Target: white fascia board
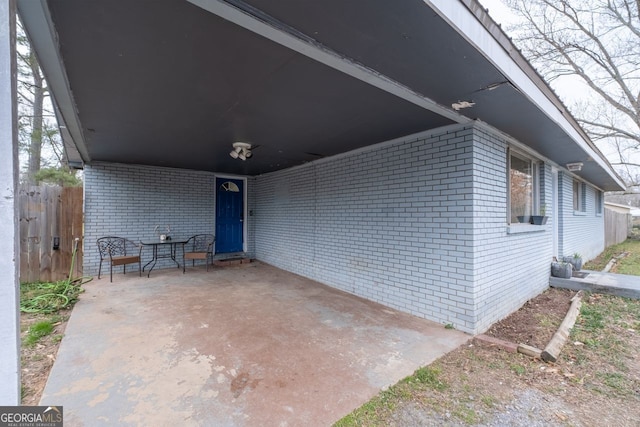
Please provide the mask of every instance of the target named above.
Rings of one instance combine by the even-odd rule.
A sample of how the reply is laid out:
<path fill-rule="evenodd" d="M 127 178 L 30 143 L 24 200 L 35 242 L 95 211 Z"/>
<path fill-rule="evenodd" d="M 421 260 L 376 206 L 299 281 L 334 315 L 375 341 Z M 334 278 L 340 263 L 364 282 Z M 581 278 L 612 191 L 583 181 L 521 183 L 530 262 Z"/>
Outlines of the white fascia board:
<path fill-rule="evenodd" d="M 19 0 L 17 5 L 20 16 L 31 43 L 37 55 L 38 60 L 47 82 L 55 99 L 58 108 L 64 120 L 65 125 L 82 159 L 87 163 L 91 160 L 88 152 L 71 90 L 62 58 L 60 54 L 57 37 L 47 4 L 45 0 Z"/>
<path fill-rule="evenodd" d="M 569 121 L 558 108 L 527 74 L 470 10 L 461 0 L 456 1 L 448 0 L 422 0 L 433 9 L 451 26 L 455 29 L 504 75 L 512 84 L 553 121 L 559 125 L 574 141 L 577 145 L 581 149 L 612 177 L 624 189 L 624 184 L 612 170 L 607 161 L 603 158 L 601 153 L 594 150 L 580 133 Z M 520 55 L 517 51 L 514 55 Z"/>
<path fill-rule="evenodd" d="M 466 123 L 472 120 L 439 104 L 434 101 L 383 75 L 333 51 L 326 47 L 295 36 L 291 33 L 267 23 L 240 9 L 221 0 L 187 0 L 191 3 L 209 12 L 272 41 L 318 62 L 384 91 L 458 123 Z"/>

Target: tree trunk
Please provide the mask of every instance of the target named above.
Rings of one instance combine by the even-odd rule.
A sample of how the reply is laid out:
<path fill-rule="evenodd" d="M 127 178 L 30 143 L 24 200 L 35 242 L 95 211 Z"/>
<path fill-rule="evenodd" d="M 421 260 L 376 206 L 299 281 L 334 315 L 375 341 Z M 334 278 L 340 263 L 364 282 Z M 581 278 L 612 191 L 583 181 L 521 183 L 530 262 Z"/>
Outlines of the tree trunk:
<path fill-rule="evenodd" d="M 45 92 L 43 78 L 36 58 L 34 52 L 30 49 L 29 56 L 29 64 L 32 72 L 33 80 L 33 117 L 30 142 L 29 147 L 29 156 L 27 172 L 27 182 L 32 185 L 38 185 L 36 175 L 41 166 L 41 159 L 43 132 L 43 104 Z"/>

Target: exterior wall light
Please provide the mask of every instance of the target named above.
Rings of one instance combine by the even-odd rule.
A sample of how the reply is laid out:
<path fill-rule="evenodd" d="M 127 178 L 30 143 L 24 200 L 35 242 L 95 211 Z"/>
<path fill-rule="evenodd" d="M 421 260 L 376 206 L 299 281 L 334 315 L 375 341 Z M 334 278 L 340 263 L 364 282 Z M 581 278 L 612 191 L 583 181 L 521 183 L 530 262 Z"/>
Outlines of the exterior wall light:
<path fill-rule="evenodd" d="M 573 163 L 567 163 L 566 166 L 569 171 L 574 172 L 581 171 L 583 164 L 582 162 L 577 162 Z"/>

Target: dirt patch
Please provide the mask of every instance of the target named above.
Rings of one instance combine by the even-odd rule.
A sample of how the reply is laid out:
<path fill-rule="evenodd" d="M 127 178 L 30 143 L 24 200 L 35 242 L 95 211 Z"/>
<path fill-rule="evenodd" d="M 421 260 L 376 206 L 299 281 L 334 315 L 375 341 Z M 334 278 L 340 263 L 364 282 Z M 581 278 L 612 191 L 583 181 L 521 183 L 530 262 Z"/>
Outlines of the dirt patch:
<path fill-rule="evenodd" d="M 519 354 L 511 354 L 496 349 L 476 347 L 472 345 L 456 350 L 435 364 L 442 367 L 443 380 L 451 385 L 449 398 L 459 402 L 458 408 L 467 408 L 472 417 L 467 417 L 465 424 L 496 425 L 568 425 L 581 426 L 640 425 L 640 370 L 637 362 L 640 358 L 640 335 L 634 328 L 638 319 L 637 307 L 616 319 L 606 319 L 607 307 L 619 306 L 629 300 L 592 294 L 583 301 L 583 314 L 579 319 L 556 364 L 550 364 Z M 524 343 L 543 349 L 562 322 L 575 292 L 557 289 L 550 289 L 524 305 L 521 309 L 502 321 L 493 325 L 486 334 L 516 343 Z"/>
<path fill-rule="evenodd" d="M 570 300 L 576 293 L 572 291 L 559 289 L 550 289 L 537 297 L 526 302 L 522 308 L 508 317 L 494 324 L 485 334 L 518 344 L 527 344 L 543 350 L 556 331 L 558 326 L 564 318 L 570 305 Z"/>
<path fill-rule="evenodd" d="M 547 363 L 522 355 L 470 343 L 448 354 L 424 369 L 429 375 L 420 371 L 386 391 L 341 421 L 339 426 L 492 426 L 515 425 L 540 426 L 640 426 L 640 302 L 610 296 L 590 295 L 583 300 L 583 308 L 569 339 L 556 363 Z M 543 350 L 566 315 L 574 291 L 550 289 L 527 303 L 519 310 L 491 327 L 485 334 L 504 340 L 531 345 Z"/>
<path fill-rule="evenodd" d="M 54 323 L 54 328 L 51 334 L 41 338 L 38 342 L 32 345 L 27 345 L 23 344 L 21 347 L 21 365 L 22 405 L 29 406 L 38 405 L 48 378 L 51 369 L 55 361 L 57 354 L 67 323 L 71 310 L 62 310 L 58 315 L 60 319 Z M 24 343 L 26 337 L 29 329 L 32 325 L 38 322 L 49 319 L 51 316 L 36 314 L 29 314 L 21 313 L 20 319 L 21 327 L 21 339 Z"/>

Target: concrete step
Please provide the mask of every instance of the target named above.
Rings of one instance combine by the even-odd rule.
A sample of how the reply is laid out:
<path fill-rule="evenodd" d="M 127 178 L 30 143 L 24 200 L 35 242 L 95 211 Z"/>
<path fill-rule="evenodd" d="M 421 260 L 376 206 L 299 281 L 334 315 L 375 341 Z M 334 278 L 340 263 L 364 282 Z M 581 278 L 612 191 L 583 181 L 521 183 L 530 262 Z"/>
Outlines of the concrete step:
<path fill-rule="evenodd" d="M 550 276 L 549 283 L 551 287 L 575 290 L 582 290 L 595 293 L 606 294 L 636 299 L 640 299 L 640 277 L 636 276 L 590 271 L 583 271 L 588 274 L 584 278 L 574 277 L 570 279 L 564 279 Z"/>
<path fill-rule="evenodd" d="M 234 258 L 218 259 L 214 260 L 214 266 L 219 267 L 233 266 L 237 265 L 250 264 L 253 260 L 249 258 L 241 257 L 232 257 Z"/>

